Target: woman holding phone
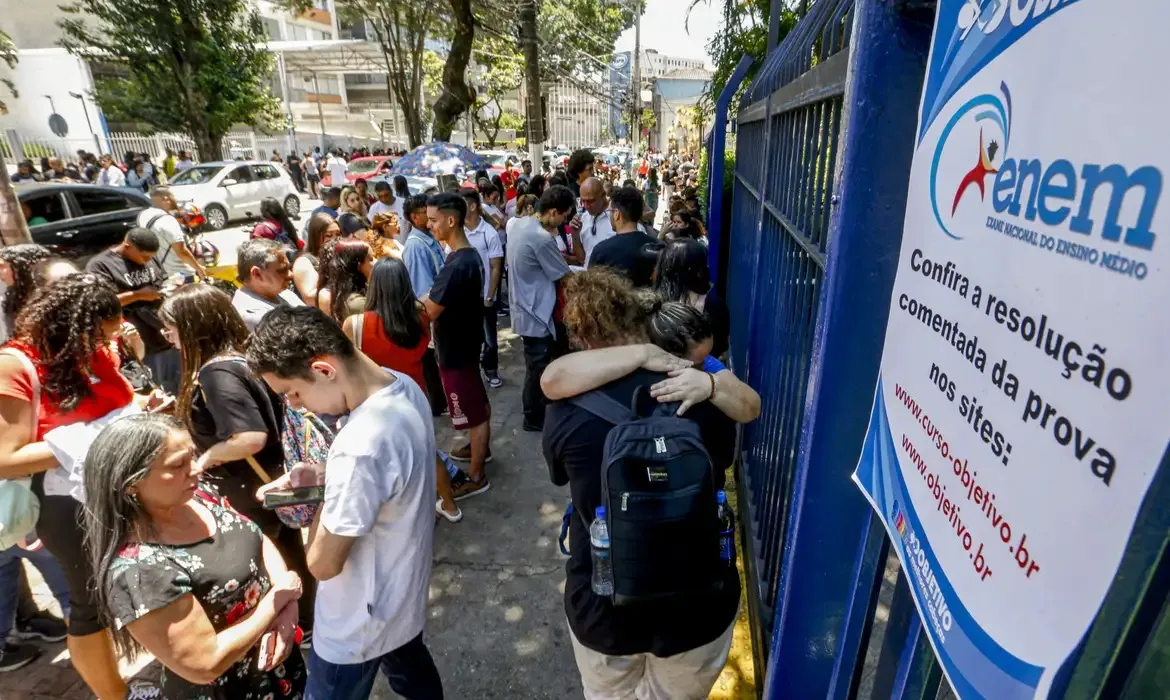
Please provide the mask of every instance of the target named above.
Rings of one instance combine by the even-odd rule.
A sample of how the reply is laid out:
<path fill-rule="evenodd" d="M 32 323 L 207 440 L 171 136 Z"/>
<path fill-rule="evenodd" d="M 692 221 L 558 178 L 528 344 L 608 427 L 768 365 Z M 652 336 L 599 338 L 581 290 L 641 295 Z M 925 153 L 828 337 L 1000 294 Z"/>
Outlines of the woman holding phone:
<path fill-rule="evenodd" d="M 312 633 L 315 586 L 309 572 L 300 531 L 284 526 L 273 512 L 262 507 L 254 493 L 267 482 L 283 475 L 284 459 L 282 432 L 285 408 L 282 399 L 271 392 L 265 382 L 253 376 L 243 359 L 243 348 L 249 332 L 227 294 L 208 284 L 186 285 L 165 300 L 160 313 L 166 338 L 181 351 L 183 373 L 175 416 L 188 428 L 199 456 L 196 463 L 233 509 L 253 521 L 277 548 L 288 568 L 297 573 L 305 585 L 300 601 L 300 623 L 306 634 Z"/>
<path fill-rule="evenodd" d="M 95 573 L 96 593 L 103 621 L 122 623 L 113 634 L 117 650 L 131 658 L 144 649 L 155 656 L 163 666 L 161 695 L 169 700 L 282 700 L 302 697 L 306 676 L 296 625 L 302 580 L 285 565 L 273 541 L 198 480 L 202 472 L 190 437 L 177 420 L 157 414 L 137 414 L 109 424 L 89 450 L 85 476 L 87 549 Z"/>

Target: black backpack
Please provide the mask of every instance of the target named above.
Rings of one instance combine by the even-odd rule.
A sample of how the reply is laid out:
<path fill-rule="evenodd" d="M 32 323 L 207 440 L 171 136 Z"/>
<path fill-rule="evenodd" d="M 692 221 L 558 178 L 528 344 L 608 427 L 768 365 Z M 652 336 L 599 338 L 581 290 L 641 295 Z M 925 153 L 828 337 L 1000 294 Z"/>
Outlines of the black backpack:
<path fill-rule="evenodd" d="M 721 588 L 725 566 L 720 560 L 719 529 L 716 500 L 716 473 L 695 422 L 676 416 L 677 404 L 656 405 L 650 416 L 642 417 L 636 412 L 642 390 L 637 391 L 630 409 L 598 390 L 570 399 L 573 404 L 614 425 L 605 439 L 602 467 L 602 501 L 607 510 L 614 580 L 613 605 L 618 606 L 634 603 L 710 594 Z M 593 513 L 579 513 L 586 526 L 593 520 Z"/>

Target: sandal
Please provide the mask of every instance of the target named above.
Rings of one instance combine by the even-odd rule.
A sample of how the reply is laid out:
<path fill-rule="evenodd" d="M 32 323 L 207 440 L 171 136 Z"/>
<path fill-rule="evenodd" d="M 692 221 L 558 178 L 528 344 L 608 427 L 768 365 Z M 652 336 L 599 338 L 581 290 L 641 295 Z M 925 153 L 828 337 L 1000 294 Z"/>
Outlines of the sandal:
<path fill-rule="evenodd" d="M 459 523 L 463 518 L 462 510 L 457 507 L 456 513 L 453 515 L 449 513 L 443 508 L 443 504 L 441 499 L 436 501 L 435 507 L 436 513 L 444 518 L 451 523 Z"/>

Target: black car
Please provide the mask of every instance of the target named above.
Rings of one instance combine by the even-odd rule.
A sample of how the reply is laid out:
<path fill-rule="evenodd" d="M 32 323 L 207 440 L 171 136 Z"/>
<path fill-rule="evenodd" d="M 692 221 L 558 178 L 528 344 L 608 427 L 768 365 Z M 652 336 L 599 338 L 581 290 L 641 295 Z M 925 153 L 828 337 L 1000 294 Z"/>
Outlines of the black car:
<path fill-rule="evenodd" d="M 22 206 L 27 206 L 26 213 L 33 242 L 43 245 L 58 255 L 83 262 L 94 255 L 122 241 L 127 231 L 134 226 L 141 211 L 152 206 L 151 200 L 143 193 L 125 188 L 99 186 L 81 183 L 15 183 L 14 188 Z"/>

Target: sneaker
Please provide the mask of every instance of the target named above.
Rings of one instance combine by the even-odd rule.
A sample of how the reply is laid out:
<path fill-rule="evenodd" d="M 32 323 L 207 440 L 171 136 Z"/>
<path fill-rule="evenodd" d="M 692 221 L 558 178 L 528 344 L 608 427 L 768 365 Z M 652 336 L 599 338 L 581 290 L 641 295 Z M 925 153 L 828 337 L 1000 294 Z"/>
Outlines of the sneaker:
<path fill-rule="evenodd" d="M 31 645 L 10 643 L 5 644 L 0 652 L 0 672 L 9 672 L 23 667 L 35 661 L 42 653 L 39 649 Z"/>
<path fill-rule="evenodd" d="M 453 486 L 454 500 L 459 501 L 477 495 L 485 493 L 490 490 L 490 483 L 486 477 L 481 481 L 475 481 L 470 478 L 457 486 Z"/>
<path fill-rule="evenodd" d="M 489 387 L 494 388 L 498 388 L 502 387 L 504 383 L 497 373 L 493 372 L 494 373 L 487 373 L 487 383 Z"/>
<path fill-rule="evenodd" d="M 463 462 L 471 462 L 471 449 L 470 442 L 464 445 L 449 453 L 449 456 L 456 461 Z M 489 447 L 489 450 L 484 463 L 491 463 L 493 458 Z"/>
<path fill-rule="evenodd" d="M 126 700 L 163 700 L 162 690 L 157 686 L 144 680 L 137 680 L 131 682 L 128 687 L 128 691 L 126 696 Z"/>
<path fill-rule="evenodd" d="M 452 514 L 446 511 L 443 507 L 442 499 L 437 499 L 435 506 L 436 513 L 444 518 L 451 523 L 459 523 L 463 518 L 463 512 L 456 505 L 456 512 Z"/>
<path fill-rule="evenodd" d="M 13 629 L 9 634 L 9 639 L 15 641 L 25 641 L 33 639 L 37 639 L 47 642 L 59 642 L 65 640 L 67 633 L 67 627 L 63 621 L 53 617 L 44 615 L 40 615 L 26 620 L 17 620 Z"/>

